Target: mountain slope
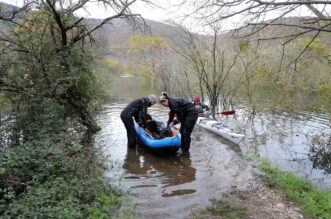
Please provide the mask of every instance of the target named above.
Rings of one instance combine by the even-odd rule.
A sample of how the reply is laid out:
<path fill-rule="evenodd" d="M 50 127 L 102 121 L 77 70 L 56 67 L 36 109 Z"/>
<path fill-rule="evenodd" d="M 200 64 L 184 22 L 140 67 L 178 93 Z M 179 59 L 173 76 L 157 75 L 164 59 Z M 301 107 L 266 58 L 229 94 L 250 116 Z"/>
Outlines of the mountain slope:
<path fill-rule="evenodd" d="M 128 49 L 129 45 L 129 41 L 130 37 L 136 34 L 141 35 L 154 35 L 159 36 L 165 39 L 169 45 L 177 45 L 182 43 L 181 40 L 182 36 L 185 34 L 176 27 L 160 22 L 144 19 L 147 26 L 147 30 L 134 29 L 129 23 L 122 19 L 116 19 L 110 23 L 105 25 L 94 35 L 102 41 L 107 42 L 107 50 L 104 55 L 113 57 L 119 59 L 123 59 Z M 95 25 L 101 21 L 100 19 L 87 19 L 86 22 L 91 26 Z M 145 27 L 141 25 L 142 29 Z"/>

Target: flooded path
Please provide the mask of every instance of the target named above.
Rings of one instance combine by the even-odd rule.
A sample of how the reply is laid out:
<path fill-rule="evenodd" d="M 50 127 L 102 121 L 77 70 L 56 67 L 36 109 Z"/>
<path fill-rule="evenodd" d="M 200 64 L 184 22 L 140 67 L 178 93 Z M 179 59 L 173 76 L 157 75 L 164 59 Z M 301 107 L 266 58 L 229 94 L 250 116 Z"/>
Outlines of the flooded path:
<path fill-rule="evenodd" d="M 217 118 L 227 125 L 247 135 L 240 145 L 235 145 L 215 134 L 196 126 L 193 131 L 190 158 L 182 157 L 178 155 L 168 156 L 157 156 L 142 148 L 127 149 L 126 131 L 120 119 L 120 113 L 125 106 L 134 99 L 148 95 L 150 90 L 139 85 L 139 78 L 118 78 L 112 87 L 114 93 L 119 95 L 106 105 L 103 111 L 97 118 L 98 123 L 102 129 L 96 138 L 96 143 L 107 157 L 109 167 L 105 174 L 114 183 L 119 184 L 121 188 L 127 189 L 135 204 L 135 210 L 139 218 L 186 218 L 194 211 L 211 205 L 212 199 L 219 199 L 226 193 L 230 191 L 269 191 L 261 193 L 271 194 L 270 197 L 275 197 L 272 192 L 265 188 L 257 188 L 260 184 L 257 178 L 253 173 L 253 168 L 243 157 L 252 154 L 258 155 L 270 161 L 273 166 L 277 166 L 284 170 L 289 170 L 321 187 L 331 188 L 331 160 L 330 141 L 323 144 L 312 144 L 315 135 L 330 137 L 331 130 L 328 115 L 302 112 L 290 115 L 283 112 L 272 112 L 268 111 L 257 114 L 253 120 L 249 120 L 248 110 L 244 108 L 236 109 L 236 116 L 222 117 Z M 149 114 L 166 116 L 169 110 L 158 105 L 149 109 Z M 269 205 L 266 212 L 270 215 L 275 203 L 268 201 Z M 260 199 L 264 199 L 263 194 L 255 194 L 257 206 Z M 285 213 L 283 207 L 277 211 Z M 298 218 L 297 215 L 290 217 L 285 218 Z"/>
<path fill-rule="evenodd" d="M 251 172 L 251 168 L 243 158 L 239 147 L 209 132 L 198 127 L 195 127 L 192 137 L 191 154 L 190 158 L 182 157 L 178 155 L 158 156 L 142 148 L 128 149 L 126 145 L 126 132 L 119 116 L 120 112 L 127 103 L 127 101 L 114 103 L 109 107 L 97 118 L 102 129 L 97 140 L 99 145 L 103 145 L 104 152 L 110 157 L 112 168 L 105 174 L 111 178 L 117 178 L 122 186 L 128 189 L 134 200 L 137 205 L 136 212 L 140 218 L 184 218 L 188 216 L 192 210 L 199 209 L 210 205 L 212 199 L 217 199 L 224 193 L 229 190 L 237 187 L 248 188 L 254 184 L 254 178 Z M 168 110 L 159 108 L 151 108 L 150 113 L 154 115 L 165 115 Z"/>

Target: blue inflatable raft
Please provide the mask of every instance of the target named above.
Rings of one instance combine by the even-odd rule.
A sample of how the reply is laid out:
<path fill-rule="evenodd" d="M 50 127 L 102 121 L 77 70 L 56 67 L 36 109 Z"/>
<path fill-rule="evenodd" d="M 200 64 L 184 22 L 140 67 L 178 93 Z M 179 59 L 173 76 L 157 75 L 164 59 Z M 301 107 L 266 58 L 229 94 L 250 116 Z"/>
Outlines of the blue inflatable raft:
<path fill-rule="evenodd" d="M 181 141 L 180 137 L 178 133 L 171 137 L 166 137 L 159 139 L 157 139 L 152 136 L 136 123 L 135 122 L 135 127 L 137 138 L 142 145 L 153 151 L 158 152 L 173 152 L 178 150 L 181 146 Z"/>

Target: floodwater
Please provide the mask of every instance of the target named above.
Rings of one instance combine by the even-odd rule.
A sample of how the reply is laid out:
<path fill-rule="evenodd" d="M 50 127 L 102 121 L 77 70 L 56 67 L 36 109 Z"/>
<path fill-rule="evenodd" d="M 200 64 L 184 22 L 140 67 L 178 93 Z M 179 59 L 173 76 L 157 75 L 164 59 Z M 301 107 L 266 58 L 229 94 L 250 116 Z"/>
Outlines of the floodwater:
<path fill-rule="evenodd" d="M 129 101 L 113 102 L 98 118 L 99 123 L 103 128 L 98 138 L 99 145 L 103 145 L 104 152 L 109 156 L 112 168 L 105 174 L 111 179 L 119 182 L 123 187 L 128 189 L 128 191 L 133 198 L 133 202 L 137 204 L 136 211 L 140 218 L 184 218 L 188 216 L 192 210 L 199 209 L 210 205 L 212 199 L 217 199 L 225 192 L 235 187 L 249 188 L 254 182 L 254 178 L 251 172 L 251 168 L 243 158 L 239 147 L 230 143 L 215 135 L 197 127 L 193 130 L 190 158 L 177 155 L 158 156 L 138 146 L 136 149 L 128 149 L 125 129 L 119 117 L 120 112 Z M 152 115 L 166 115 L 166 109 L 154 107 L 149 110 Z"/>
<path fill-rule="evenodd" d="M 237 109 L 236 116 L 218 118 L 224 123 L 238 131 L 246 134 L 246 138 L 239 145 L 235 145 L 215 134 L 196 126 L 192 134 L 190 157 L 183 157 L 178 155 L 166 156 L 158 156 L 138 146 L 136 149 L 127 149 L 126 131 L 119 117 L 121 110 L 132 100 L 149 94 L 150 90 L 145 88 L 139 82 L 140 78 L 119 78 L 113 87 L 114 99 L 106 105 L 104 110 L 97 118 L 99 124 L 102 128 L 96 139 L 97 145 L 103 149 L 104 155 L 108 156 L 108 162 L 109 168 L 106 172 L 106 176 L 113 182 L 117 182 L 121 187 L 126 189 L 136 205 L 135 211 L 140 218 L 185 218 L 193 211 L 209 206 L 213 199 L 219 199 L 224 193 L 233 189 L 246 189 L 253 188 L 256 184 L 256 179 L 250 165 L 243 157 L 249 154 L 257 154 L 284 170 L 292 171 L 300 176 L 309 180 L 319 186 L 331 188 L 330 169 L 330 151 L 324 150 L 318 154 L 316 148 L 312 150 L 312 137 L 323 133 L 330 134 L 331 130 L 327 115 L 308 114 L 303 112 L 291 115 L 281 112 L 266 112 L 256 115 L 254 119 L 249 121 L 246 108 Z M 158 105 L 148 109 L 150 114 L 155 115 L 165 116 L 169 110 Z M 330 149 L 330 142 L 323 146 Z"/>
<path fill-rule="evenodd" d="M 246 137 L 240 145 L 243 154 L 257 154 L 271 162 L 275 166 L 279 167 L 280 169 L 293 172 L 300 177 L 308 180 L 319 187 L 331 189 L 331 126 L 328 115 L 304 112 L 298 112 L 290 114 L 282 111 L 268 112 L 264 112 L 260 113 L 254 118 L 253 122 L 248 120 L 244 110 L 238 110 L 237 121 L 246 126 L 245 131 Z M 313 141 L 318 135 L 319 143 Z"/>

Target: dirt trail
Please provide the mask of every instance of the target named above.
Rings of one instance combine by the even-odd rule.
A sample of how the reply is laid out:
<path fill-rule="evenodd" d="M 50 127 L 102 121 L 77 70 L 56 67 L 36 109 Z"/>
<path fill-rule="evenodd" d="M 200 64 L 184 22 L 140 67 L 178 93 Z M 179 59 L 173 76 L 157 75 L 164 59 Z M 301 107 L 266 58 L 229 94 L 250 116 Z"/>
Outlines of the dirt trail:
<path fill-rule="evenodd" d="M 246 207 L 249 211 L 249 218 L 258 219 L 295 219 L 306 218 L 300 213 L 300 209 L 291 203 L 287 201 L 281 194 L 263 185 L 261 185 L 256 188 L 252 190 L 234 190 L 223 195 L 221 199 L 214 202 L 221 202 L 226 204 Z M 204 214 L 204 218 L 221 218 L 220 216 L 216 216 L 209 213 Z M 193 215 L 188 218 L 195 218 L 195 216 Z"/>

